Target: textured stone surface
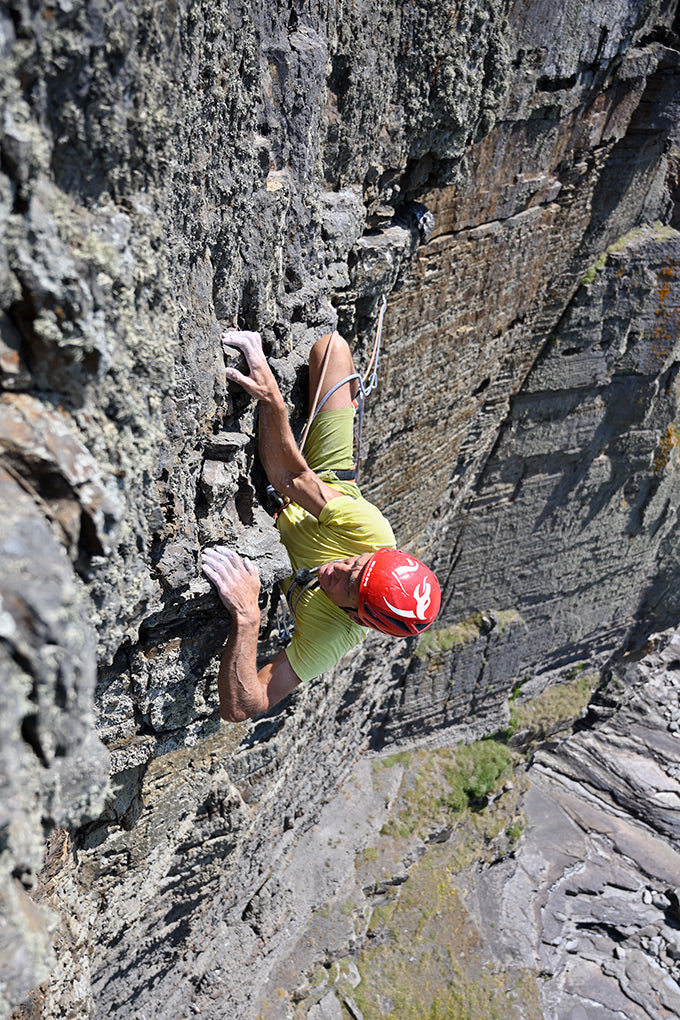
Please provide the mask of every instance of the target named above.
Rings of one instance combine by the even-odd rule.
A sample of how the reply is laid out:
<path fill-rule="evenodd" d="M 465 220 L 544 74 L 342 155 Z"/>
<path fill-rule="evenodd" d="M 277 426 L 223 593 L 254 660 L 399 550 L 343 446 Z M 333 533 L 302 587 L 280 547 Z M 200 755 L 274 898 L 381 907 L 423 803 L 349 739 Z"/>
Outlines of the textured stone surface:
<path fill-rule="evenodd" d="M 563 316 L 511 408 L 471 499 L 440 535 L 439 572 L 451 571 L 444 619 L 467 619 L 484 607 L 514 611 L 501 636 L 482 621 L 446 652 L 436 646 L 410 666 L 391 739 L 410 727 L 419 732 L 426 711 L 436 725 L 474 713 L 477 700 L 498 698 L 495 685 L 500 676 L 533 677 L 582 658 L 605 657 L 643 633 L 653 618 L 665 625 L 679 618 L 679 587 L 671 580 L 678 572 L 678 351 L 680 290 L 676 277 L 680 245 L 672 234 L 665 240 L 643 230 L 619 245 L 590 283 L 584 284 Z M 437 694 L 424 694 L 423 676 L 431 677 Z M 473 677 L 466 666 L 481 660 Z"/>
<path fill-rule="evenodd" d="M 676 956 L 678 921 L 675 892 L 678 870 L 679 785 L 677 732 L 671 728 L 677 711 L 680 659 L 680 636 L 672 633 L 656 637 L 645 658 L 618 666 L 604 691 L 596 697 L 583 729 L 558 745 L 538 751 L 531 773 L 533 784 L 524 804 L 528 824 L 516 857 L 483 874 L 474 893 L 478 920 L 498 959 L 507 966 L 525 966 L 531 962 L 546 977 L 540 988 L 545 1017 L 565 1018 L 577 1015 L 636 1018 L 675 1016 L 680 1008 L 680 976 Z"/>
<path fill-rule="evenodd" d="M 526 974 L 540 991 L 540 1015 L 549 1020 L 588 1017 L 641 1019 L 674 1017 L 680 1007 L 678 849 L 680 810 L 678 751 L 678 696 L 680 689 L 680 634 L 673 631 L 653 637 L 642 655 L 628 657 L 600 686 L 585 716 L 568 736 L 538 747 L 531 761 L 502 792 L 525 786 L 518 803 L 523 832 L 519 841 L 488 840 L 486 860 L 461 867 L 460 823 L 422 839 L 422 833 L 394 840 L 391 850 L 380 833 L 407 764 L 372 771 L 365 760 L 298 847 L 280 878 L 295 892 L 294 901 L 316 909 L 305 928 L 299 913 L 286 930 L 290 954 L 260 986 L 259 1002 L 252 1014 L 271 1020 L 318 1015 L 316 1004 L 341 999 L 349 981 L 370 981 L 380 960 L 368 962 L 361 954 L 381 944 L 380 925 L 370 926 L 372 914 L 415 882 L 414 864 L 427 860 L 434 842 L 442 885 L 460 895 L 463 908 L 457 924 L 475 934 L 469 941 L 461 937 L 461 949 L 474 950 L 500 986 L 510 990 Z M 373 847 L 383 881 L 366 882 L 365 846 Z M 414 938 L 414 953 L 435 952 L 421 926 Z M 512 997 L 507 1005 L 521 1016 L 536 1015 L 528 1002 Z M 417 973 L 416 956 L 403 961 L 405 983 Z M 397 920 L 392 914 L 382 937 L 390 943 Z"/>
<path fill-rule="evenodd" d="M 0 809 L 2 852 L 0 856 L 3 925 L 0 940 L 0 965 L 3 976 L 0 1010 L 6 1012 L 48 974 L 53 958 L 49 938 L 57 920 L 50 910 L 43 914 L 27 897 L 22 882 L 30 886 L 43 861 L 45 827 L 79 824 L 100 813 L 108 772 L 108 754 L 95 733 L 92 701 L 96 644 L 95 635 L 86 622 L 85 598 L 67 556 L 29 494 L 0 468 L 0 553 L 4 567 L 0 576 L 0 667 L 2 671 L 3 703 L 0 725 L 0 771 L 3 793 Z"/>
<path fill-rule="evenodd" d="M 677 240 L 678 212 L 678 21 L 675 1 L 516 0 L 253 4 L 249 0 L 112 7 L 91 2 L 17 3 L 0 5 L 0 336 L 2 479 L 0 649 L 3 665 L 3 823 L 0 859 L 9 931 L 26 931 L 25 949 L 8 962 L 8 1001 L 16 1003 L 48 970 L 47 930 L 54 931 L 57 965 L 32 1004 L 45 1015 L 186 1015 L 194 1006 L 217 1020 L 246 1008 L 248 975 L 275 965 L 273 933 L 285 927 L 288 905 L 277 874 L 290 851 L 365 745 L 471 738 L 504 723 L 509 691 L 530 674 L 537 688 L 586 657 L 614 655 L 677 617 Z M 374 636 L 353 659 L 252 725 L 220 728 L 216 715 L 216 658 L 229 624 L 197 566 L 201 546 L 219 540 L 253 557 L 268 593 L 288 568 L 263 504 L 253 406 L 241 391 L 224 385 L 219 329 L 230 324 L 260 329 L 293 416 L 300 422 L 309 347 L 318 335 L 339 323 L 365 367 L 383 293 L 388 295 L 380 388 L 368 406 L 365 491 L 384 507 L 402 544 L 435 560 L 444 581 L 443 636 L 428 653 Z M 27 932 L 25 899 L 15 882 L 34 892 L 44 919 L 39 938 Z M 584 274 L 606 248 L 638 227 L 588 285 Z M 64 830 L 70 837 L 45 850 L 47 835 Z M 50 880 L 36 880 L 45 851 Z M 263 596 L 263 625 L 273 615 Z"/>

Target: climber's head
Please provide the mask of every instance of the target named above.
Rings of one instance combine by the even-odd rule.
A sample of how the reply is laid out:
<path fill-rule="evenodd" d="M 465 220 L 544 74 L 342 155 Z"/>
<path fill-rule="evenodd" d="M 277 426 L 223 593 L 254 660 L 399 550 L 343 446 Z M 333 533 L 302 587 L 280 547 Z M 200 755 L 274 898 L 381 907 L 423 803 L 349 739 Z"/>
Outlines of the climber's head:
<path fill-rule="evenodd" d="M 419 560 L 400 550 L 383 547 L 371 555 L 363 569 L 359 584 L 357 617 L 363 625 L 393 636 L 407 636 L 421 633 L 431 625 L 436 617 L 441 603 L 440 586 L 434 573 Z"/>
<path fill-rule="evenodd" d="M 421 633 L 431 625 L 439 610 L 441 599 L 439 583 L 433 572 L 416 558 L 399 550 L 383 548 L 373 553 L 367 553 L 324 564 L 320 567 L 318 577 L 320 587 L 333 603 L 346 611 L 355 622 L 394 636 L 407 636 Z"/>

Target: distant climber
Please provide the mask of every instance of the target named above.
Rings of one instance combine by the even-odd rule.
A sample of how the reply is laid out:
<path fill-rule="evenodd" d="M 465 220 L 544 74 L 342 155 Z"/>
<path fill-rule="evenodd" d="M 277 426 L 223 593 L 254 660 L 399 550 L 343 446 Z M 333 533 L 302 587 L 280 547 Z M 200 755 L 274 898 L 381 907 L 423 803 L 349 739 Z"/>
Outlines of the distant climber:
<path fill-rule="evenodd" d="M 223 346 L 239 348 L 244 354 L 250 375 L 228 367 L 225 376 L 259 401 L 259 455 L 270 484 L 288 502 L 278 516 L 277 526 L 295 573 L 282 586 L 295 613 L 295 629 L 290 644 L 257 672 L 256 660 L 260 615 L 258 600 L 260 581 L 255 565 L 227 548 L 217 547 L 203 551 L 203 571 L 214 584 L 232 619 L 232 627 L 222 655 L 218 683 L 222 719 L 239 722 L 273 707 L 302 681 L 310 680 L 330 668 L 365 636 L 364 626 L 400 637 L 419 633 L 431 625 L 440 607 L 440 587 L 434 574 L 417 559 L 396 549 L 391 527 L 378 509 L 360 496 L 353 465 L 353 401 L 358 385 L 349 345 L 336 333 L 319 338 L 312 349 L 309 360 L 311 425 L 301 453 L 295 441 L 280 390 L 265 357 L 259 332 L 239 331 L 222 335 Z"/>

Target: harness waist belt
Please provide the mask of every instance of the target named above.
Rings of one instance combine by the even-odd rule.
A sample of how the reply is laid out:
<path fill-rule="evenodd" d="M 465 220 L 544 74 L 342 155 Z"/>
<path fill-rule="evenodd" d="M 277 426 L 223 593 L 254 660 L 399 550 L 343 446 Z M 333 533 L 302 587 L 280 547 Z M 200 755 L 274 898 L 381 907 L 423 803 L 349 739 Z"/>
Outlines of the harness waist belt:
<path fill-rule="evenodd" d="M 357 470 L 356 466 L 350 469 L 346 469 L 322 468 L 323 472 L 330 471 L 334 473 L 338 480 L 347 481 L 355 481 L 357 474 Z"/>

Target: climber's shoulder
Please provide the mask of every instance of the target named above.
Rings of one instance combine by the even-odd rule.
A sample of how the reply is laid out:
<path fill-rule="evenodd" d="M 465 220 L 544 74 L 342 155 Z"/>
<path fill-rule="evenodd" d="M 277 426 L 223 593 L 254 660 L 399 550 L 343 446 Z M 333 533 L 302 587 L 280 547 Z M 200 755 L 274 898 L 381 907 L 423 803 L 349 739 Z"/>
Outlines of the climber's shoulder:
<path fill-rule="evenodd" d="M 324 481 L 310 468 L 306 466 L 306 469 L 288 478 L 280 491 L 291 500 L 318 519 L 324 507 L 333 499 L 343 494 Z"/>

